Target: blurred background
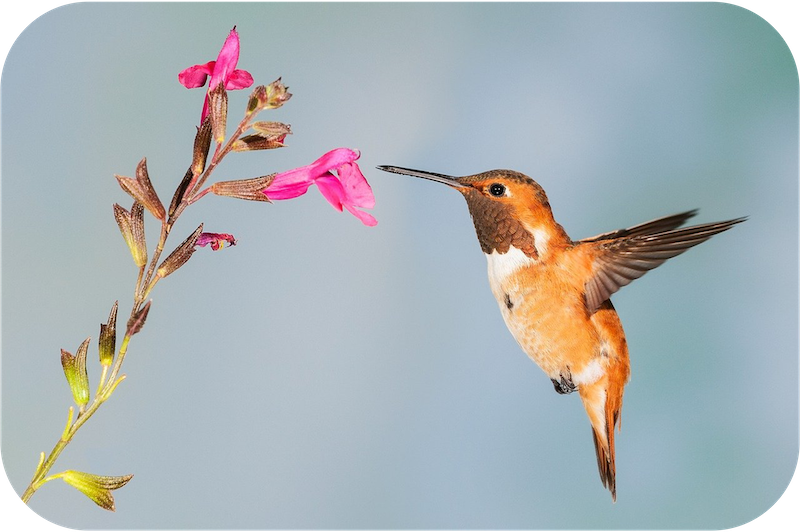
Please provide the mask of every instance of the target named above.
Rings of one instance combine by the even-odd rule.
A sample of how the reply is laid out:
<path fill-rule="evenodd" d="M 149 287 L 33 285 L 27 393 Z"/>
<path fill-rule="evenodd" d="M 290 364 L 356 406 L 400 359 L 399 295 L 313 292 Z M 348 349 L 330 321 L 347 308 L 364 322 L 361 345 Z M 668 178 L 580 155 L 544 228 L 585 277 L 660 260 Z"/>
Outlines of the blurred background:
<path fill-rule="evenodd" d="M 61 432 L 71 398 L 59 361 L 59 348 L 73 351 L 90 335 L 90 382 L 97 383 L 96 336 L 117 298 L 122 322 L 129 313 L 136 271 L 112 215 L 112 203 L 131 204 L 112 176 L 130 175 L 146 155 L 152 181 L 166 204 L 188 164 L 205 91 L 177 84 L 180 69 L 213 60 L 234 24 L 242 37 L 239 65 L 263 85 L 281 76 L 295 96 L 282 108 L 260 116 L 292 125 L 286 149 L 231 155 L 214 174 L 218 180 L 246 178 L 306 165 L 335 146 L 354 147 L 377 199 L 375 229 L 332 209 L 314 187 L 304 197 L 268 205 L 208 196 L 188 210 L 174 230 L 174 246 L 198 226 L 235 235 L 240 244 L 216 253 L 201 248 L 184 268 L 157 286 L 146 328 L 133 339 L 123 370 L 128 378 L 68 447 L 54 468 L 136 477 L 116 494 L 117 513 L 104 512 L 61 481 L 43 486 L 29 506 L 53 523 L 73 528 L 479 529 L 730 528 L 758 517 L 781 496 L 794 472 L 798 456 L 797 266 L 798 250 L 798 75 L 790 50 L 769 23 L 743 8 L 721 4 L 76 4 L 50 11 L 26 28 L 10 51 L 2 76 L 2 454 L 4 470 L 19 494 L 30 480 L 40 451 L 49 452 Z M 546 189 L 556 218 L 575 240 L 696 207 L 698 223 L 749 215 L 749 220 L 645 276 L 612 297 L 627 332 L 633 368 L 617 442 L 617 504 L 600 485 L 588 421 L 577 396 L 560 396 L 508 333 L 487 284 L 486 265 L 461 195 L 437 184 L 376 171 L 384 163 L 458 175 L 505 167 L 529 174 Z M 238 122 L 249 92 L 231 92 L 229 125 Z M 157 226 L 149 224 L 149 248 L 155 245 Z"/>

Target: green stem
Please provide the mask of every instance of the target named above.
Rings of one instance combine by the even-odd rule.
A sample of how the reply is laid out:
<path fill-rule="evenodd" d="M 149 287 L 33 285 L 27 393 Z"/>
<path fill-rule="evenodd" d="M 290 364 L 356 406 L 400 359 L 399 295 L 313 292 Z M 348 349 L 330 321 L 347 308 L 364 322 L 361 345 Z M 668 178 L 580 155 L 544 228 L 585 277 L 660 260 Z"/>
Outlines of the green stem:
<path fill-rule="evenodd" d="M 26 504 L 32 496 L 42 485 L 48 481 L 59 476 L 46 477 L 46 476 L 64 449 L 71 441 L 77 431 L 96 411 L 104 401 L 100 396 L 96 396 L 90 407 L 80 416 L 76 420 L 71 426 L 62 436 L 56 444 L 46 459 L 37 470 L 31 482 L 21 497 Z"/>

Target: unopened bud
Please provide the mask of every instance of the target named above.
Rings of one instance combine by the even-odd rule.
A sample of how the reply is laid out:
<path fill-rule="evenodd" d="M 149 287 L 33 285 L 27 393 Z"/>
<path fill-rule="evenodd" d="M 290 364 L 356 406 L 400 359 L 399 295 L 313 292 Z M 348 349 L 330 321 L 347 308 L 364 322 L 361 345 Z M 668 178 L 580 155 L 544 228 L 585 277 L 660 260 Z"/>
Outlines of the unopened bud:
<path fill-rule="evenodd" d="M 204 170 L 211 142 L 211 124 L 210 117 L 206 117 L 198 128 L 194 143 L 193 150 L 192 170 L 195 175 L 199 175 Z"/>
<path fill-rule="evenodd" d="M 107 322 L 100 325 L 100 331 L 98 343 L 99 347 L 99 357 L 101 365 L 106 367 L 112 364 L 115 353 L 116 329 L 116 322 L 118 306 L 118 302 L 115 302 L 112 308 Z"/>
<path fill-rule="evenodd" d="M 81 408 L 85 406 L 89 400 L 89 389 L 88 376 L 86 366 L 86 358 L 90 339 L 88 337 L 80 346 L 75 356 L 62 349 L 61 352 L 61 363 L 75 402 Z"/>
<path fill-rule="evenodd" d="M 125 177 L 117 175 L 115 176 L 122 188 L 138 202 L 142 204 L 159 220 L 164 220 L 166 215 L 164 208 L 150 180 L 146 164 L 146 159 L 143 158 L 138 165 L 136 171 L 136 178 Z"/>
<path fill-rule="evenodd" d="M 268 86 L 261 85 L 256 87 L 252 93 L 248 102 L 247 113 L 249 115 L 264 109 L 275 109 L 281 107 L 284 103 L 290 99 L 292 95 L 287 91 L 288 87 L 282 84 L 280 77 Z"/>
<path fill-rule="evenodd" d="M 233 145 L 233 150 L 238 152 L 271 149 L 286 147 L 283 142 L 285 135 L 275 139 L 266 138 L 259 135 L 249 135 L 236 140 Z"/>
<path fill-rule="evenodd" d="M 278 79 L 266 87 L 266 103 L 265 108 L 270 109 L 275 109 L 280 107 L 291 98 L 292 94 L 288 93 L 288 87 L 283 84 L 280 77 Z"/>
<path fill-rule="evenodd" d="M 203 225 L 201 224 L 198 228 L 165 259 L 157 269 L 157 273 L 159 277 L 164 278 L 171 274 L 185 264 L 191 257 L 195 250 L 195 244 L 197 239 L 202 232 Z"/>
<path fill-rule="evenodd" d="M 107 510 L 114 511 L 115 507 L 114 499 L 111 491 L 123 487 L 134 475 L 114 476 L 100 476 L 88 473 L 68 470 L 58 475 L 68 484 L 79 490 L 99 506 Z"/>
<path fill-rule="evenodd" d="M 195 175 L 193 169 L 189 168 L 182 179 L 173 196 L 168 212 L 169 219 L 171 219 L 181 201 L 183 200 L 188 191 L 188 187 Z"/>
<path fill-rule="evenodd" d="M 143 328 L 151 306 L 152 300 L 147 303 L 128 320 L 126 334 L 128 336 L 132 336 L 137 333 Z"/>

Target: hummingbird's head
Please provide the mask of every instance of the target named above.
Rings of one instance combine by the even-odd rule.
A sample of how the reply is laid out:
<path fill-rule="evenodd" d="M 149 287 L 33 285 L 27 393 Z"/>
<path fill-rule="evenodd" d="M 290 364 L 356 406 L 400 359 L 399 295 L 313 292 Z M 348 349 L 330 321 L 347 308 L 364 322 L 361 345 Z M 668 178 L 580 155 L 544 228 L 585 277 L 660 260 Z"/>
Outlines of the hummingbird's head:
<path fill-rule="evenodd" d="M 542 187 L 530 177 L 512 170 L 493 170 L 469 176 L 457 177 L 393 166 L 377 166 L 383 171 L 427 179 L 445 184 L 461 192 L 467 202 L 482 250 L 487 254 L 497 251 L 502 254 L 507 252 L 510 246 L 516 247 L 532 258 L 536 258 L 544 243 L 556 232 L 563 233 L 563 229 L 555 223 L 547 197 Z M 540 241 L 537 247 L 536 237 Z"/>

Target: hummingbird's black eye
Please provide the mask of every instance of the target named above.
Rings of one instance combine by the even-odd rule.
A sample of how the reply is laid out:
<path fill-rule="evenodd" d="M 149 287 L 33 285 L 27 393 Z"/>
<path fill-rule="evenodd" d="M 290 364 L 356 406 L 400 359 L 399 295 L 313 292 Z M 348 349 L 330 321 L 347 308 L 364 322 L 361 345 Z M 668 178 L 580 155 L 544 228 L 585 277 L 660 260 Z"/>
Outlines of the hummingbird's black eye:
<path fill-rule="evenodd" d="M 492 183 L 489 188 L 489 192 L 492 196 L 499 197 L 503 196 L 506 191 L 506 187 L 500 183 Z"/>

